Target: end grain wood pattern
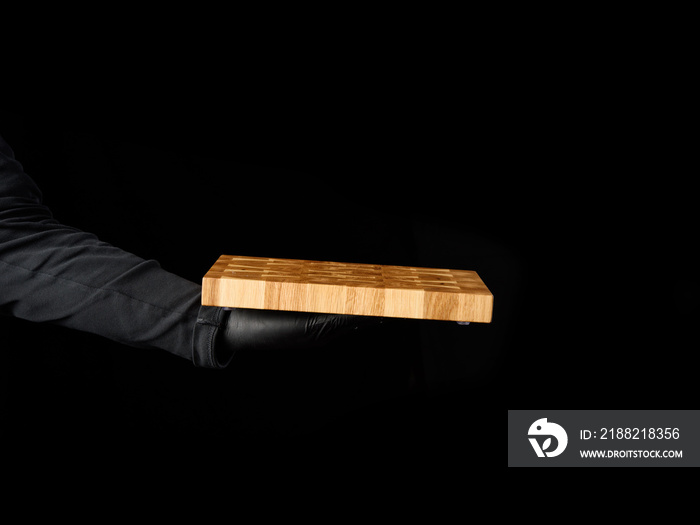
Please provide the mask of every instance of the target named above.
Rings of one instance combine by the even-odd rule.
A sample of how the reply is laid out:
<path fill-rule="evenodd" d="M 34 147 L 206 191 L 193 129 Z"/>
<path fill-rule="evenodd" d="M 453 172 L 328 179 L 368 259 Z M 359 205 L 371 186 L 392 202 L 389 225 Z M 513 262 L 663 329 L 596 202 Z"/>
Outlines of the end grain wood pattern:
<path fill-rule="evenodd" d="M 488 323 L 492 316 L 493 296 L 475 271 L 318 261 L 222 255 L 203 278 L 202 304 L 212 306 L 343 314 Z"/>

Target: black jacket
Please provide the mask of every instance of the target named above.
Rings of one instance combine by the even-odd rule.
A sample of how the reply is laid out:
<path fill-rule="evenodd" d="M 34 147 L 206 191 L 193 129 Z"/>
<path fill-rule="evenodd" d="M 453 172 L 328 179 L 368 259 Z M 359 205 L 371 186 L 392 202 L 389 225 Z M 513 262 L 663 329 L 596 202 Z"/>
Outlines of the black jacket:
<path fill-rule="evenodd" d="M 219 328 L 225 320 L 226 312 L 220 308 L 201 306 L 201 286 L 163 270 L 156 261 L 143 259 L 100 240 L 94 235 L 59 223 L 42 203 L 42 194 L 34 182 L 23 170 L 7 143 L 0 136 L 0 313 L 36 322 L 47 322 L 100 335 L 133 347 L 162 349 L 192 361 L 197 367 L 224 368 L 229 362 L 219 362 L 216 357 L 216 339 Z"/>

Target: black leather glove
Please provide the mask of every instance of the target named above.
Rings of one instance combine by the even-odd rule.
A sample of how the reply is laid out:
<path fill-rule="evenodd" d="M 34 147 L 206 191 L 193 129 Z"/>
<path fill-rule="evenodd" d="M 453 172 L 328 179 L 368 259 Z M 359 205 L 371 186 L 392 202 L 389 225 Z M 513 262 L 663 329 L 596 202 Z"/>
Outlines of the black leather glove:
<path fill-rule="evenodd" d="M 224 328 L 221 332 L 218 344 L 221 352 L 230 355 L 238 351 L 263 351 L 267 349 L 297 349 L 321 346 L 338 337 L 352 333 L 360 328 L 381 325 L 386 319 L 379 317 L 308 313 L 298 312 L 231 308 Z"/>

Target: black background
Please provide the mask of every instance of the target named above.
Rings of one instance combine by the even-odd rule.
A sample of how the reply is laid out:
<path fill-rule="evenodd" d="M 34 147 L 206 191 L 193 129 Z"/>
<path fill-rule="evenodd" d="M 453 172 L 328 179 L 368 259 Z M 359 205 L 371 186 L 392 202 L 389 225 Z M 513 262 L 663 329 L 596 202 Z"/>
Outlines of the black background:
<path fill-rule="evenodd" d="M 105 77 L 66 97 L 37 98 L 3 107 L 0 131 L 30 176 L 36 180 L 56 218 L 141 256 L 158 260 L 165 269 L 197 282 L 221 253 L 467 269 L 476 270 L 495 295 L 494 322 L 467 326 L 431 321 L 399 321 L 383 329 L 306 352 L 238 355 L 226 371 L 200 370 L 164 352 L 130 349 L 91 335 L 1 318 L 7 426 L 21 442 L 89 445 L 107 449 L 172 447 L 204 451 L 237 444 L 249 454 L 289 444 L 346 455 L 359 450 L 414 460 L 446 456 L 478 462 L 473 450 L 499 446 L 484 436 L 505 422 L 505 410 L 544 404 L 558 408 L 693 408 L 695 400 L 688 339 L 696 314 L 692 207 L 668 181 L 653 180 L 653 197 L 639 195 L 643 176 L 654 175 L 650 158 L 643 173 L 630 168 L 631 161 L 650 154 L 620 129 L 640 116 L 628 108 L 635 97 L 612 80 L 601 87 L 597 76 L 570 72 L 555 59 L 541 63 L 511 53 L 502 61 L 472 59 L 458 69 L 450 57 L 404 68 L 379 60 L 358 75 L 331 68 L 311 77 L 289 67 L 264 76 L 202 77 L 197 93 L 174 88 L 178 74 L 155 86 Z M 109 80 L 120 80 L 122 89 L 101 89 Z"/>

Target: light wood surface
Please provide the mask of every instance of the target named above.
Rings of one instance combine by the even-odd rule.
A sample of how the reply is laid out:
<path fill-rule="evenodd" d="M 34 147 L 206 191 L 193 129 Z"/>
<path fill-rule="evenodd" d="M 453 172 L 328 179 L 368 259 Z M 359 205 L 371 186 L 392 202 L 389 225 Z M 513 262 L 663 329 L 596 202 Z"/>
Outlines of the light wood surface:
<path fill-rule="evenodd" d="M 202 304 L 212 306 L 343 314 L 488 323 L 492 319 L 493 296 L 475 271 L 334 262 L 222 255 L 203 278 Z"/>

